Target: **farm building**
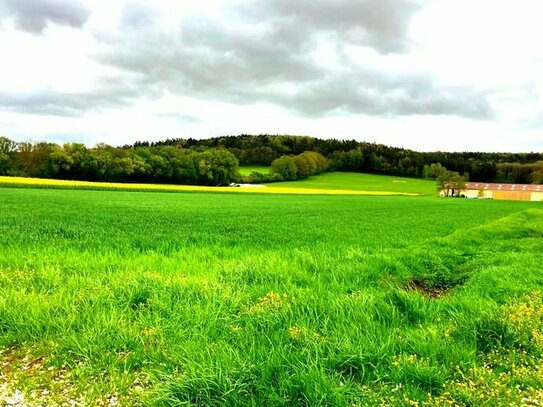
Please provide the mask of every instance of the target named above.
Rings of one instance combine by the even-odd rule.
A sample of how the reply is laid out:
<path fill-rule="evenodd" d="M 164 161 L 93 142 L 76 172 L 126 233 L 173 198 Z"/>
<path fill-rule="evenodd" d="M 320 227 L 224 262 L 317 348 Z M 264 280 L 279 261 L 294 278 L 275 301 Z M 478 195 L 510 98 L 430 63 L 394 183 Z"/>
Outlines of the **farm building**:
<path fill-rule="evenodd" d="M 479 183 L 469 182 L 461 191 L 461 195 L 470 198 L 486 198 L 506 200 L 543 201 L 543 185 L 525 184 L 509 184 L 487 183 Z"/>

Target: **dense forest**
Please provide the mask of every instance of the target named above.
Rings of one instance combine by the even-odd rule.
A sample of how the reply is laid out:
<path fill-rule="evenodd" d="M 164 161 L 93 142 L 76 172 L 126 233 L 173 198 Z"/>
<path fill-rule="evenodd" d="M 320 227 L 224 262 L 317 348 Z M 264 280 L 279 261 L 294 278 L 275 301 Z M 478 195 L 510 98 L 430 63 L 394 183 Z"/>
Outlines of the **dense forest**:
<path fill-rule="evenodd" d="M 378 144 L 350 140 L 322 139 L 304 136 L 252 135 L 218 137 L 204 140 L 190 139 L 172 139 L 154 143 L 136 143 L 132 146 L 124 146 L 128 148 L 143 146 L 162 146 L 167 145 L 193 149 L 226 148 L 235 155 L 241 165 L 269 165 L 280 156 L 301 154 L 305 151 L 316 151 L 329 160 L 330 170 L 361 172 L 406 176 L 420 178 L 429 178 L 428 171 L 431 164 L 439 163 L 450 171 L 466 174 L 471 180 L 485 182 L 530 183 L 543 183 L 543 153 L 497 153 L 475 152 L 421 152 Z"/>
<path fill-rule="evenodd" d="M 423 152 L 352 140 L 321 139 L 303 136 L 253 135 L 219 137 L 202 140 L 190 139 L 172 139 L 153 143 L 143 142 L 117 147 L 102 144 L 89 148 L 82 144 L 68 143 L 62 146 L 46 142 L 16 142 L 0 136 L 0 175 L 7 175 L 100 181 L 159 182 L 210 185 L 222 185 L 232 182 L 260 182 L 298 179 L 326 171 L 348 171 L 430 178 L 435 178 L 430 165 L 439 163 L 448 170 L 456 172 L 474 181 L 520 183 L 543 183 L 543 153 L 537 153 Z M 238 165 L 262 165 L 271 166 L 270 174 L 254 173 L 246 177 L 239 176 Z"/>

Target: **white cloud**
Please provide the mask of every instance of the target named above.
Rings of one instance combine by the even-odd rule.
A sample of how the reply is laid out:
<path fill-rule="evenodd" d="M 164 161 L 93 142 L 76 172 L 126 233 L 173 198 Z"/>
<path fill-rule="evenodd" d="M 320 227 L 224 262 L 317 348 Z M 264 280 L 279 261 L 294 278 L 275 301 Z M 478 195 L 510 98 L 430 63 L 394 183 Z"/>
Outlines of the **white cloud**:
<path fill-rule="evenodd" d="M 74 27 L 82 27 L 89 18 L 91 12 L 80 0 L 4 0 L 0 7 L 0 20 L 8 18 L 14 22 L 16 26 L 22 30 L 32 33 L 38 34 L 43 32 L 50 24 L 64 25 Z"/>
<path fill-rule="evenodd" d="M 538 131 L 543 124 L 543 49 L 538 44 L 543 35 L 543 27 L 538 20 L 543 13 L 543 4 L 538 0 L 455 0 L 401 1 L 383 0 L 299 1 L 273 0 L 255 1 L 189 1 L 175 2 L 164 0 L 85 1 L 27 0 L 20 4 L 10 0 L 0 8 L 0 55 L 4 55 L 0 79 L 0 134 L 22 139 L 79 140 L 119 144 L 176 137 L 209 137 L 226 134 L 253 133 L 283 133 L 366 140 L 418 149 L 512 151 L 543 150 Z"/>

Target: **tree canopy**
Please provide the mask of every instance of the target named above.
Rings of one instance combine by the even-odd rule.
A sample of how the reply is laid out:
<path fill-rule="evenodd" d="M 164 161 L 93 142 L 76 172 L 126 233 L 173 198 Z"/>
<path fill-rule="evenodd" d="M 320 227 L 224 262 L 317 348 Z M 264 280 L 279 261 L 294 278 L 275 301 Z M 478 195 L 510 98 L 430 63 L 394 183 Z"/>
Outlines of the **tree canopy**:
<path fill-rule="evenodd" d="M 470 175 L 472 179 L 481 182 L 526 183 L 543 183 L 543 153 L 423 152 L 352 140 L 322 139 L 303 136 L 257 135 L 241 135 L 211 138 L 203 140 L 190 139 L 172 139 L 159 142 L 137 142 L 132 145 L 116 147 L 100 144 L 90 148 L 78 143 L 67 143 L 62 146 L 46 142 L 15 142 L 5 137 L 0 137 L 0 175 L 12 175 L 102 181 L 143 182 L 159 182 L 210 185 L 226 184 L 233 181 L 254 182 L 269 182 L 302 178 L 326 171 L 349 171 L 437 179 L 447 171 Z M 247 177 L 239 176 L 238 165 L 262 165 L 271 166 L 271 174 L 252 174 Z"/>

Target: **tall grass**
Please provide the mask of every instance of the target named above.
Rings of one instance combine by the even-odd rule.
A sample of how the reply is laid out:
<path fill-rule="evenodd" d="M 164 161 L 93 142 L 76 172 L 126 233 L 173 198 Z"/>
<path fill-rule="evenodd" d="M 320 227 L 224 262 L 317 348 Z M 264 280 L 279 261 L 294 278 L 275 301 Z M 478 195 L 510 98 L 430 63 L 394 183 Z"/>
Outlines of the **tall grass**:
<path fill-rule="evenodd" d="M 12 189 L 1 189 L 0 194 L 0 327 L 1 403 L 21 391 L 25 400 L 46 405 L 72 401 L 85 405 L 250 405 L 443 405 L 452 402 L 462 405 L 493 405 L 521 403 L 521 399 L 542 400 L 538 337 L 543 309 L 533 293 L 541 290 L 543 281 L 540 258 L 543 247 L 543 211 L 533 203 L 454 200 L 396 197 L 182 194 Z M 517 368 L 531 363 L 532 371 Z"/>

